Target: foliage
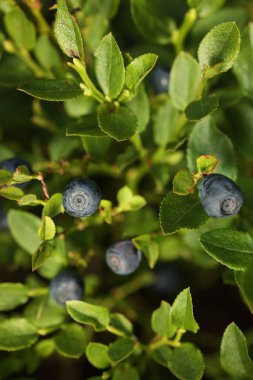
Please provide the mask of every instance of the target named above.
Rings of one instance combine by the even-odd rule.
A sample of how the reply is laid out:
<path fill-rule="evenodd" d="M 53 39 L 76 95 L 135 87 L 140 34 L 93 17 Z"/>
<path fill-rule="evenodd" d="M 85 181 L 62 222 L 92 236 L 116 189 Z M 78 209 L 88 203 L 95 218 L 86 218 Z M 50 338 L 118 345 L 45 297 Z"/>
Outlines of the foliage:
<path fill-rule="evenodd" d="M 253 123 L 252 111 L 253 89 L 253 16 L 251 0 L 169 0 L 56 0 L 0 0 L 0 244 L 0 379 L 14 379 L 16 375 L 31 380 L 44 371 L 49 380 L 47 358 L 69 370 L 66 376 L 74 379 L 72 369 L 77 369 L 83 379 L 83 367 L 87 379 L 129 380 L 174 378 L 184 380 L 212 379 L 217 380 L 233 379 L 240 380 L 253 379 L 252 333 L 253 293 L 252 281 L 253 269 L 253 195 L 252 179 Z M 199 195 L 199 185 L 202 178 L 212 173 L 220 173 L 238 182 L 244 194 L 244 204 L 239 214 L 224 220 L 209 218 L 204 211 Z M 77 178 L 92 178 L 101 190 L 102 198 L 98 210 L 88 217 L 74 218 L 65 211 L 62 196 L 67 184 Z M 106 250 L 115 243 L 128 240 L 143 255 L 134 274 L 119 277 L 106 266 Z M 50 282 L 65 269 L 70 269 L 83 279 L 84 298 L 69 300 L 63 305 L 57 304 L 50 293 Z M 168 87 L 166 92 L 158 93 L 154 84 L 155 70 L 160 67 L 168 73 Z M 32 172 L 23 164 L 11 171 L 1 165 L 3 160 L 19 156 L 31 162 Z M 164 279 L 157 269 L 160 265 L 171 267 Z"/>

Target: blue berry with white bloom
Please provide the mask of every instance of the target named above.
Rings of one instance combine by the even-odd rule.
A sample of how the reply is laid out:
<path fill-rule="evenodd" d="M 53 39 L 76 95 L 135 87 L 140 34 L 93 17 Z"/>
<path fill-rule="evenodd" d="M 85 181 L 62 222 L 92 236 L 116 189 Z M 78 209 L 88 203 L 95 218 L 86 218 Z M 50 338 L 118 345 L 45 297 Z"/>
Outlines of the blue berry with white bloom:
<path fill-rule="evenodd" d="M 101 192 L 99 188 L 95 182 L 89 179 L 86 178 L 82 179 L 75 179 L 68 184 L 63 193 L 63 206 L 66 212 L 72 216 L 76 218 L 86 217 L 94 214 L 99 207 L 101 200 Z"/>
<path fill-rule="evenodd" d="M 231 216 L 237 214 L 242 206 L 243 202 L 243 195 L 242 191 L 238 185 L 234 181 L 227 177 L 223 175 L 219 174 L 211 174 L 204 177 L 200 185 L 200 196 L 203 207 L 208 216 L 218 218 L 222 218 Z"/>
<path fill-rule="evenodd" d="M 84 293 L 84 286 L 82 278 L 75 272 L 71 270 L 65 270 L 56 276 L 51 282 L 49 287 L 49 291 L 51 296 L 56 303 L 64 305 L 67 301 L 78 300 L 82 300 Z"/>
<path fill-rule="evenodd" d="M 156 93 L 168 93 L 169 79 L 169 71 L 165 70 L 162 68 L 158 66 L 152 71 L 151 76 L 151 82 Z"/>
<path fill-rule="evenodd" d="M 106 260 L 107 264 L 111 270 L 115 273 L 119 275 L 128 275 L 132 273 L 139 267 L 141 260 L 142 255 L 141 251 L 136 248 L 131 240 L 125 240 L 114 243 L 106 250 Z"/>

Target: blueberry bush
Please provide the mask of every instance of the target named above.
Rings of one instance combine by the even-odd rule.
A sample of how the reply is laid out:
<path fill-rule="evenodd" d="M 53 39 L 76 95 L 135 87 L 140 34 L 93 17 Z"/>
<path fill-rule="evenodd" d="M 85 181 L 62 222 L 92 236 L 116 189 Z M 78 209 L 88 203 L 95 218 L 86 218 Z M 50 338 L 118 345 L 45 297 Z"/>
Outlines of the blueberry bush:
<path fill-rule="evenodd" d="M 253 8 L 251 0 L 0 0 L 0 334 L 0 380 L 80 379 L 147 380 L 173 379 L 190 380 L 253 380 L 253 374 L 253 133 Z"/>

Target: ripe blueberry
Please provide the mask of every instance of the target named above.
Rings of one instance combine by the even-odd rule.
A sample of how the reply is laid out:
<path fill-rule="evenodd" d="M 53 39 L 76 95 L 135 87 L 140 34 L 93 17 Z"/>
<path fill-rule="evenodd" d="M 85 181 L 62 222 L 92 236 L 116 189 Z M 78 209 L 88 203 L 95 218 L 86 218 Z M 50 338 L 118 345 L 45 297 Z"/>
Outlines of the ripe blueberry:
<path fill-rule="evenodd" d="M 155 91 L 158 93 L 166 93 L 168 92 L 169 78 L 169 72 L 158 66 L 153 71 L 151 77 L 151 82 Z"/>
<path fill-rule="evenodd" d="M 182 270 L 178 264 L 174 262 L 160 262 L 155 266 L 154 270 L 155 278 L 154 282 L 151 287 L 151 290 L 155 293 L 163 297 L 166 297 L 178 294 L 178 293 L 184 286 L 184 278 Z"/>
<path fill-rule="evenodd" d="M 113 272 L 119 275 L 127 275 L 133 273 L 139 266 L 142 256 L 141 251 L 137 249 L 134 245 L 131 240 L 122 240 L 124 241 L 117 242 L 113 244 L 107 249 L 106 254 L 106 260 L 107 264 Z"/>
<path fill-rule="evenodd" d="M 63 206 L 66 212 L 72 216 L 78 218 L 89 216 L 95 213 L 98 208 L 100 204 L 101 198 L 101 192 L 96 183 L 89 179 L 75 179 L 68 184 L 63 193 Z"/>
<path fill-rule="evenodd" d="M 51 295 L 55 302 L 64 305 L 66 301 L 75 300 L 80 300 L 83 298 L 84 288 L 83 282 L 81 277 L 76 273 L 71 270 L 65 270 L 56 276 L 51 282 L 49 288 L 50 295 Z"/>
<path fill-rule="evenodd" d="M 17 157 L 14 157 L 10 158 L 0 162 L 0 169 L 2 169 L 7 170 L 11 172 L 15 172 L 17 167 L 20 166 L 26 166 L 30 174 L 32 174 L 33 173 L 31 165 L 29 162 L 21 158 Z M 23 183 L 14 185 L 15 186 L 20 188 L 24 188 L 32 181 L 28 181 Z"/>
<path fill-rule="evenodd" d="M 223 175 L 219 174 L 211 174 L 204 177 L 200 185 L 200 196 L 203 207 L 208 216 L 218 218 L 222 218 L 237 214 L 239 211 L 243 203 L 243 194 L 239 186 L 233 181 L 229 178 Z"/>

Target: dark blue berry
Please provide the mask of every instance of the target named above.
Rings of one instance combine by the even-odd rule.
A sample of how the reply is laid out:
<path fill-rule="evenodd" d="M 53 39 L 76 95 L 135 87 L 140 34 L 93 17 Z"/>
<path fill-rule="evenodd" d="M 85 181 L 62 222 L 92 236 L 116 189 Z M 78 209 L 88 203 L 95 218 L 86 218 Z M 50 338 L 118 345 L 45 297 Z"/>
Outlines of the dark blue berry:
<path fill-rule="evenodd" d="M 203 207 L 208 216 L 219 218 L 229 217 L 238 213 L 243 203 L 243 194 L 239 186 L 233 181 L 229 178 L 223 175 L 219 174 L 211 174 L 204 177 L 200 185 L 200 196 Z"/>
<path fill-rule="evenodd" d="M 133 273 L 139 266 L 142 256 L 141 251 L 137 249 L 134 245 L 131 240 L 125 240 L 123 241 L 117 242 L 113 244 L 107 249 L 106 254 L 106 260 L 107 264 L 113 272 L 119 275 L 127 275 Z"/>
<path fill-rule="evenodd" d="M 75 272 L 71 270 L 65 270 L 56 276 L 51 282 L 49 288 L 50 295 L 51 295 L 55 302 L 64 305 L 67 301 L 76 300 L 80 300 L 83 298 L 84 290 L 84 285 L 81 277 Z"/>
<path fill-rule="evenodd" d="M 156 265 L 154 270 L 155 278 L 154 282 L 151 288 L 153 292 L 158 294 L 163 297 L 165 297 L 177 294 L 184 286 L 183 275 L 182 271 L 177 263 L 169 262 L 161 262 Z"/>
<path fill-rule="evenodd" d="M 160 67 L 156 67 L 152 72 L 151 77 L 151 82 L 153 87 L 157 94 L 158 93 L 166 93 L 168 92 L 169 78 L 169 71 L 165 70 L 164 69 Z"/>
<path fill-rule="evenodd" d="M 11 172 L 15 172 L 18 166 L 26 166 L 30 174 L 32 174 L 33 173 L 31 165 L 29 162 L 21 158 L 17 157 L 13 157 L 11 158 L 10 158 L 0 162 L 0 169 L 2 169 L 7 170 Z M 32 181 L 28 181 L 23 183 L 14 185 L 15 186 L 20 188 L 24 188 Z"/>
<path fill-rule="evenodd" d="M 100 204 L 101 198 L 101 193 L 99 188 L 93 180 L 87 179 L 75 179 L 68 184 L 63 193 L 63 206 L 66 212 L 72 216 L 78 218 L 89 216 L 95 213 L 98 208 Z"/>

